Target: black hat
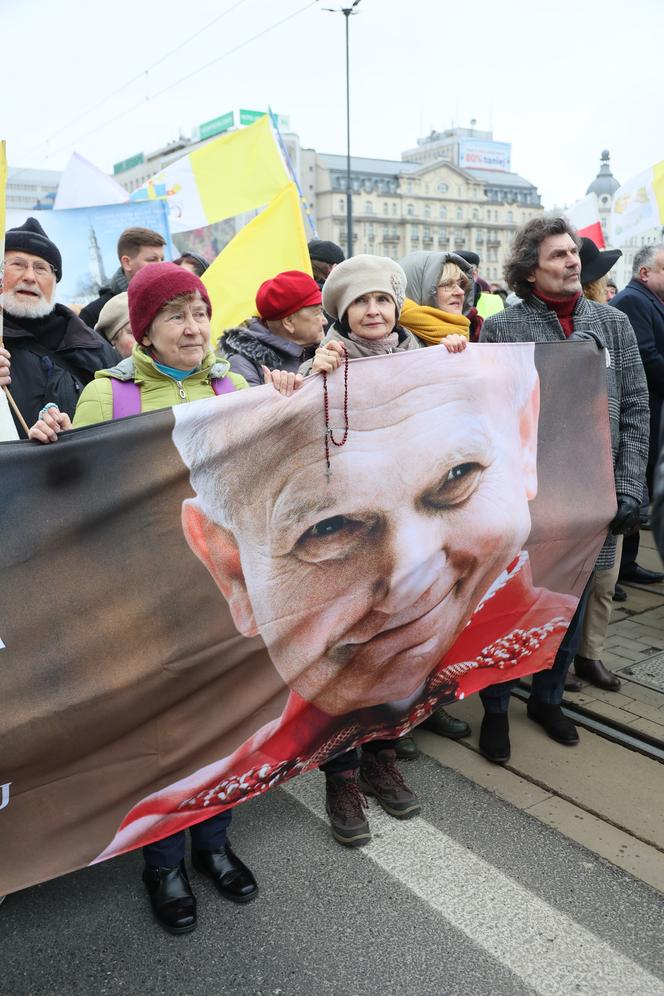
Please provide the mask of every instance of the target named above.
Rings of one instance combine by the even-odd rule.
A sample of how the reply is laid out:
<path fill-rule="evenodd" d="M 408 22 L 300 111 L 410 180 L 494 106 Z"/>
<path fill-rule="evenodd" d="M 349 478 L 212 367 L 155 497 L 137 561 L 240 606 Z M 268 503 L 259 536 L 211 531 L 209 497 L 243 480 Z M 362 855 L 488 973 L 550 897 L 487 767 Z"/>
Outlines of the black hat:
<path fill-rule="evenodd" d="M 6 231 L 5 238 L 5 251 L 23 251 L 42 258 L 51 264 L 55 270 L 56 282 L 59 282 L 62 276 L 62 260 L 60 252 L 57 247 L 48 237 L 39 222 L 34 217 L 29 217 L 23 225 Z"/>
<path fill-rule="evenodd" d="M 592 239 L 581 237 L 580 257 L 582 269 L 580 278 L 582 285 L 591 283 L 606 275 L 622 255 L 621 249 L 600 251 Z"/>
<path fill-rule="evenodd" d="M 308 244 L 310 259 L 333 264 L 338 264 L 344 261 L 345 257 L 343 251 L 340 246 L 331 241 L 313 239 Z"/>
<path fill-rule="evenodd" d="M 197 275 L 200 277 L 209 267 L 211 263 L 201 254 L 197 252 L 185 249 L 177 260 L 173 261 L 178 265 L 181 265 L 181 262 L 187 258 L 194 260 L 198 265 Z"/>
<path fill-rule="evenodd" d="M 455 250 L 455 254 L 462 257 L 464 260 L 472 266 L 477 267 L 480 265 L 480 256 L 476 253 L 472 251 L 468 250 Z"/>

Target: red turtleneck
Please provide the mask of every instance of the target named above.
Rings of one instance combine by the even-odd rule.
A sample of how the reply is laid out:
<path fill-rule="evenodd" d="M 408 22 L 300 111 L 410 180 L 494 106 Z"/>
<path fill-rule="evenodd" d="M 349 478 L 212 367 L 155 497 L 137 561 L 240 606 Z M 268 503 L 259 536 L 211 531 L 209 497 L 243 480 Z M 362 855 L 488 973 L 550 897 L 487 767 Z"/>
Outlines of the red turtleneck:
<path fill-rule="evenodd" d="M 535 295 L 551 310 L 555 312 L 565 336 L 569 338 L 574 330 L 573 314 L 577 301 L 582 296 L 580 292 L 572 297 L 561 300 L 551 298 L 540 292 L 534 291 Z"/>

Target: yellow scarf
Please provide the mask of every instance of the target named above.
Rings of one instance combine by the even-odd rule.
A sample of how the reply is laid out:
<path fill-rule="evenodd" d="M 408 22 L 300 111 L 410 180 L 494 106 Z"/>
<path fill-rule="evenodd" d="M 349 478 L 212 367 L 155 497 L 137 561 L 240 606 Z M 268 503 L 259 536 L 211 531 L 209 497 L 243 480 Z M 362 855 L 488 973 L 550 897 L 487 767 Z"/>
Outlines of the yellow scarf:
<path fill-rule="evenodd" d="M 433 345 L 440 344 L 444 337 L 453 334 L 460 334 L 469 340 L 469 319 L 460 314 L 448 313 L 433 307 L 419 305 L 410 299 L 406 298 L 400 314 L 399 322 L 427 345 Z"/>

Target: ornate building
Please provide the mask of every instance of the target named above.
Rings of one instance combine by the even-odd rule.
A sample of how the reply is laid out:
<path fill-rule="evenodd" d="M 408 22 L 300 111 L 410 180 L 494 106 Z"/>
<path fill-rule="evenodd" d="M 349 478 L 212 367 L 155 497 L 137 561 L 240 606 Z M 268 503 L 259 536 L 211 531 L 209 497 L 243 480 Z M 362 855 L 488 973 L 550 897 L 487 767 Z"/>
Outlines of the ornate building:
<path fill-rule="evenodd" d="M 543 210 L 536 186 L 507 168 L 481 168 L 456 165 L 474 155 L 474 161 L 491 164 L 490 145 L 510 149 L 506 143 L 493 143 L 490 133 L 479 133 L 486 153 L 481 158 L 478 141 L 474 151 L 462 143 L 468 138 L 468 129 L 456 129 L 419 140 L 419 162 L 407 160 L 396 161 L 352 157 L 351 178 L 353 193 L 353 253 L 376 253 L 397 259 L 415 250 L 440 250 L 471 249 L 481 256 L 481 274 L 487 279 L 501 281 L 504 263 L 515 229 Z M 316 217 L 319 237 L 337 242 L 347 250 L 346 215 L 346 156 L 316 154 Z M 503 154 L 501 166 L 509 163 L 509 153 Z M 440 158 L 441 152 L 450 158 Z"/>

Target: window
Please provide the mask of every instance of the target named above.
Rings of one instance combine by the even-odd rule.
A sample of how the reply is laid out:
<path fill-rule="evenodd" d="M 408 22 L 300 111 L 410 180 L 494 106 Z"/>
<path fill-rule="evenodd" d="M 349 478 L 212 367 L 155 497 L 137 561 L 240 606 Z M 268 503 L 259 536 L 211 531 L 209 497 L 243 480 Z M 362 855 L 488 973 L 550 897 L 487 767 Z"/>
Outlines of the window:
<path fill-rule="evenodd" d="M 431 208 L 429 204 L 425 204 L 424 209 L 424 217 L 426 218 L 430 218 L 431 216 Z"/>
<path fill-rule="evenodd" d="M 367 226 L 368 234 L 371 237 L 375 236 L 374 235 L 374 224 L 370 222 Z"/>
<path fill-rule="evenodd" d="M 346 207 L 345 202 L 342 198 L 340 201 L 339 199 L 339 212 L 344 213 Z"/>
<path fill-rule="evenodd" d="M 439 212 L 439 216 L 441 220 L 446 220 L 447 218 L 447 209 L 444 205 L 440 207 Z"/>
<path fill-rule="evenodd" d="M 477 208 L 473 208 L 472 212 L 472 216 L 473 220 L 479 220 L 479 209 Z"/>
<path fill-rule="evenodd" d="M 373 206 L 372 202 L 366 200 L 365 205 L 365 213 L 368 214 L 373 214 Z"/>
<path fill-rule="evenodd" d="M 456 212 L 456 219 L 459 220 L 463 220 L 463 210 L 461 207 L 457 207 Z"/>
<path fill-rule="evenodd" d="M 397 214 L 397 206 L 396 202 L 393 202 L 392 205 L 392 216 L 396 216 Z"/>
<path fill-rule="evenodd" d="M 383 213 L 384 215 L 388 215 L 389 211 L 389 206 L 387 202 L 384 202 L 383 207 Z"/>
<path fill-rule="evenodd" d="M 439 182 L 437 186 L 437 191 L 440 193 L 446 193 L 449 189 L 447 184 L 443 182 Z"/>
<path fill-rule="evenodd" d="M 514 211 L 511 210 L 507 211 L 507 223 L 511 225 L 511 224 L 515 223 L 513 221 L 513 212 Z"/>
<path fill-rule="evenodd" d="M 414 216 L 414 205 L 410 202 L 407 206 L 406 212 L 407 216 L 412 217 Z"/>
<path fill-rule="evenodd" d="M 413 183 L 410 179 L 407 183 L 407 191 L 410 195 L 411 194 L 413 193 Z"/>

